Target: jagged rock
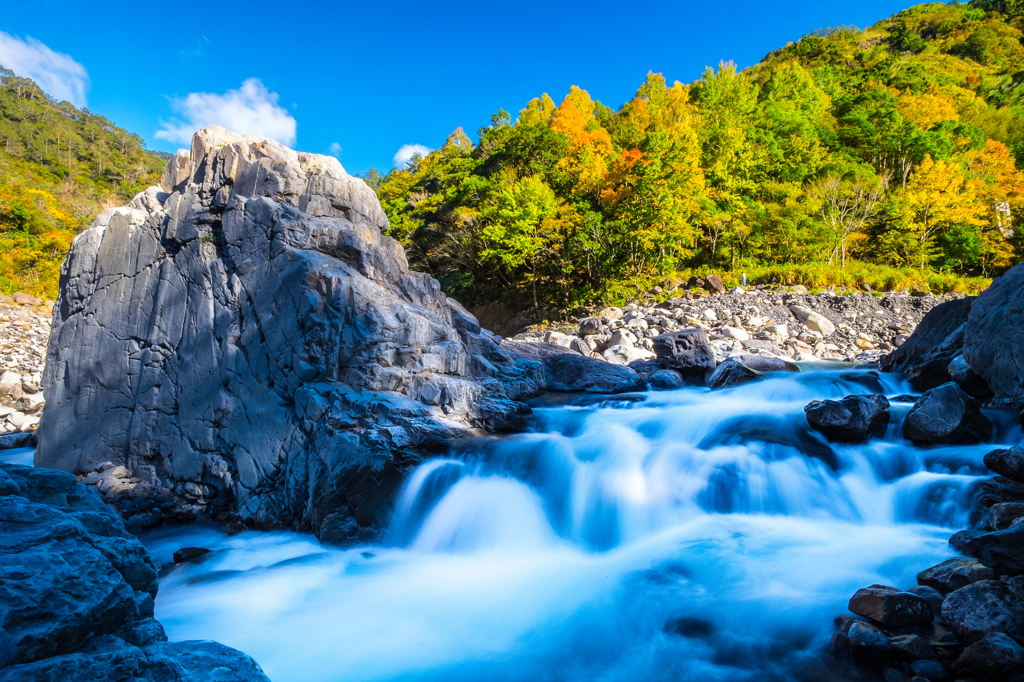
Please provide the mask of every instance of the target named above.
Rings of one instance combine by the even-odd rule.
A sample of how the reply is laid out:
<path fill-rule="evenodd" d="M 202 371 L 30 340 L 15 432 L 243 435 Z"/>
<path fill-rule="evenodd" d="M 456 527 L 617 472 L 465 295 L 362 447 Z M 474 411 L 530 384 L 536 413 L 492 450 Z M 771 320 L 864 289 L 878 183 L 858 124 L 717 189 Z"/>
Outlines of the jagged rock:
<path fill-rule="evenodd" d="M 965 648 L 952 667 L 954 673 L 961 677 L 967 678 L 981 682 L 996 682 L 1007 680 L 1024 671 L 1024 648 L 1005 634 L 996 632 L 987 635 L 973 644 Z"/>
<path fill-rule="evenodd" d="M 1000 405 L 1019 409 L 1024 406 L 1024 264 L 1019 264 L 1007 271 L 1004 275 L 993 280 L 991 286 L 978 297 L 971 309 L 964 332 L 963 355 L 970 367 L 983 379 L 994 394 L 994 400 Z"/>
<path fill-rule="evenodd" d="M 653 349 L 658 361 L 664 369 L 672 369 L 686 376 L 703 377 L 706 372 L 714 369 L 716 365 L 714 355 L 702 330 L 698 329 L 687 329 L 681 331 L 659 335 L 653 339 Z"/>
<path fill-rule="evenodd" d="M 946 595 L 961 588 L 980 581 L 993 579 L 994 575 L 991 569 L 971 557 L 950 559 L 917 574 L 917 580 L 919 585 L 933 588 L 942 595 Z"/>
<path fill-rule="evenodd" d="M 850 654 L 855 662 L 865 665 L 873 665 L 881 663 L 889 659 L 892 653 L 888 640 L 878 629 L 868 624 L 858 622 L 850 625 L 847 633 Z"/>
<path fill-rule="evenodd" d="M 976 401 L 965 393 L 957 384 L 950 382 L 928 391 L 918 398 L 903 424 L 903 434 L 907 439 L 918 443 L 935 444 L 973 444 L 989 440 L 992 435 L 992 424 L 981 412 Z"/>
<path fill-rule="evenodd" d="M 861 615 L 888 627 L 899 628 L 915 627 L 930 624 L 934 617 L 931 606 L 927 600 L 919 596 L 890 587 L 881 585 L 873 585 L 857 591 L 850 600 L 848 607 L 851 612 Z"/>
<path fill-rule="evenodd" d="M 722 293 L 725 289 L 724 283 L 718 276 L 714 275 L 709 275 L 700 286 L 707 291 L 713 293 Z"/>
<path fill-rule="evenodd" d="M 813 401 L 805 407 L 805 413 L 810 426 L 825 435 L 830 440 L 853 443 L 866 441 L 871 438 L 883 436 L 890 420 L 888 399 L 881 395 L 855 395 L 846 397 L 839 401 L 831 400 Z"/>
<path fill-rule="evenodd" d="M 988 453 L 984 457 L 984 463 L 991 471 L 1017 482 L 1024 482 L 1024 449 L 1019 446 L 1014 446 L 1007 449 L 998 449 Z"/>
<path fill-rule="evenodd" d="M 1020 607 L 1017 597 L 1011 588 L 1005 584 L 994 580 L 984 580 L 955 591 L 948 595 L 943 603 L 942 620 L 949 626 L 960 642 L 966 645 L 975 643 L 990 633 L 1001 632 L 1016 640 L 1024 638 L 1024 611 Z"/>
<path fill-rule="evenodd" d="M 808 328 L 823 335 L 825 337 L 829 337 L 836 333 L 836 327 L 834 323 L 823 315 L 803 306 L 795 305 L 791 305 L 790 309 L 795 317 Z"/>
<path fill-rule="evenodd" d="M 1018 575 L 1024 573 L 1024 526 L 1020 525 L 977 535 L 968 540 L 966 544 L 967 551 L 972 555 L 977 557 L 980 562 L 1002 575 Z"/>
<path fill-rule="evenodd" d="M 732 356 L 718 366 L 708 380 L 708 385 L 713 389 L 719 389 L 738 385 L 762 378 L 768 374 L 781 371 L 790 372 L 800 371 L 795 365 L 779 358 L 753 355 Z"/>
<path fill-rule="evenodd" d="M 292 526 L 318 531 L 328 518 L 354 518 L 362 528 L 379 529 L 388 519 L 394 491 L 407 467 L 459 435 L 452 422 L 490 430 L 518 428 L 525 409 L 515 398 L 537 393 L 538 365 L 511 358 L 465 309 L 443 295 L 435 279 L 409 270 L 401 245 L 384 235 L 389 223 L 371 189 L 329 157 L 295 152 L 267 139 L 238 135 L 216 127 L 197 132 L 191 148 L 170 160 L 161 184 L 137 195 L 129 206 L 107 210 L 75 240 L 63 269 L 43 380 L 45 403 L 36 463 L 71 471 L 91 471 L 100 458 L 110 459 L 134 472 L 151 466 L 159 482 L 182 497 L 190 483 L 205 492 L 195 506 L 213 515 L 233 515 L 260 527 Z"/>
<path fill-rule="evenodd" d="M 923 392 L 953 380 L 948 371 L 950 362 L 962 352 L 964 344 L 964 327 L 975 301 L 974 296 L 942 303 L 930 310 L 918 325 L 909 339 L 880 361 L 879 368 L 885 372 L 905 374 L 916 389 Z"/>
<path fill-rule="evenodd" d="M 65 472 L 0 463 L 0 682 L 103 680 L 235 680 L 239 682 L 268 682 L 260 669 L 247 655 L 213 642 L 184 642 L 168 644 L 162 626 L 152 617 L 158 574 L 142 543 L 125 530 L 122 520 L 92 490 Z"/>

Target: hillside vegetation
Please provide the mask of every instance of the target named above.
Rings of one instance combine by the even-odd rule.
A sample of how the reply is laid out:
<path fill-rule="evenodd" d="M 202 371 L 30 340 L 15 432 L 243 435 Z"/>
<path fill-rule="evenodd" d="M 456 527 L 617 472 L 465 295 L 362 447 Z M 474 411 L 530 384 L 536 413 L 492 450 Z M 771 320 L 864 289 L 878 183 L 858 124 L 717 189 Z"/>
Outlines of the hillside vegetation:
<path fill-rule="evenodd" d="M 1021 258 L 1020 226 L 1024 214 L 1024 0 L 918 5 L 864 30 L 849 26 L 819 31 L 768 55 L 758 66 L 740 72 L 729 62 L 707 70 L 697 82 L 668 84 L 661 75 L 651 73 L 632 99 L 615 111 L 575 86 L 559 104 L 546 94 L 529 102 L 515 117 L 499 110 L 474 144 L 460 127 L 440 149 L 382 177 L 371 170 L 365 179 L 377 189 L 391 223 L 391 234 L 404 243 L 414 266 L 436 276 L 447 291 L 472 304 L 501 300 L 513 306 L 558 309 L 633 296 L 668 279 L 716 271 L 734 282 L 743 271 L 756 280 L 853 287 L 865 284 L 882 289 L 976 290 Z"/>
<path fill-rule="evenodd" d="M 141 138 L 111 124 L 107 119 L 48 98 L 33 81 L 18 77 L 0 66 L 0 291 L 9 294 L 21 290 L 47 300 L 56 298 L 60 266 L 76 233 L 87 227 L 101 210 L 126 203 L 135 193 L 157 182 L 167 156 L 146 151 Z"/>

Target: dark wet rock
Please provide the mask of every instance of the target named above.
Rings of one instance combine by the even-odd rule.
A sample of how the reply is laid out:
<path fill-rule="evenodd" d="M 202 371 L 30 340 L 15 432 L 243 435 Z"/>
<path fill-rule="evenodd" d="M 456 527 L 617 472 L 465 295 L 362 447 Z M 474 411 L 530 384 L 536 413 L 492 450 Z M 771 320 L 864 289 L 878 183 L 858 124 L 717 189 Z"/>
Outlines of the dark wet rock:
<path fill-rule="evenodd" d="M 888 640 L 894 656 L 900 660 L 911 661 L 934 658 L 935 653 L 928 641 L 918 635 L 908 634 L 891 637 Z"/>
<path fill-rule="evenodd" d="M 995 395 L 994 400 L 999 406 L 1018 408 L 1024 407 L 1024 265 L 1016 265 L 1000 277 L 994 279 L 990 287 L 980 294 L 971 308 L 964 333 L 963 355 L 969 365 L 987 384 Z"/>
<path fill-rule="evenodd" d="M 596 393 L 603 394 L 615 394 L 642 391 L 646 389 L 645 381 L 633 370 L 627 367 L 575 354 L 564 354 L 547 357 L 544 361 L 544 372 L 546 389 L 554 391 Z"/>
<path fill-rule="evenodd" d="M 174 552 L 172 557 L 175 564 L 188 563 L 194 562 L 204 556 L 210 553 L 209 549 L 194 547 L 184 547 Z"/>
<path fill-rule="evenodd" d="M 1024 672 L 1024 648 L 1004 633 L 989 634 L 964 649 L 961 655 L 952 666 L 953 672 L 959 676 L 982 682 L 1001 682 Z"/>
<path fill-rule="evenodd" d="M 943 603 L 942 620 L 952 631 L 960 642 L 966 645 L 973 644 L 989 633 L 1000 632 L 1016 640 L 1020 640 L 1024 635 L 1024 613 L 1014 591 L 1004 583 L 992 580 L 984 580 L 955 591 L 948 595 Z"/>
<path fill-rule="evenodd" d="M 901 394 L 895 396 L 889 397 L 888 400 L 892 403 L 915 403 L 919 397 L 913 395 Z"/>
<path fill-rule="evenodd" d="M 881 395 L 855 395 L 846 397 L 838 401 L 833 400 L 813 401 L 805 407 L 805 413 L 810 426 L 825 435 L 829 440 L 854 443 L 866 441 L 874 437 L 880 437 L 884 435 L 890 419 L 888 399 Z"/>
<path fill-rule="evenodd" d="M 1024 482 L 1024 449 L 1019 446 L 1014 446 L 1007 449 L 998 449 L 988 453 L 984 457 L 984 463 L 991 471 L 1017 482 Z"/>
<path fill-rule="evenodd" d="M 731 356 L 717 367 L 708 380 L 708 385 L 713 389 L 720 389 L 739 385 L 763 378 L 767 375 L 776 372 L 795 372 L 800 370 L 795 365 L 780 358 L 750 355 Z"/>
<path fill-rule="evenodd" d="M 687 329 L 682 331 L 659 335 L 653 339 L 653 350 L 662 368 L 674 370 L 685 376 L 691 376 L 703 380 L 705 373 L 715 368 L 716 364 L 715 358 L 704 332 L 699 329 Z"/>
<path fill-rule="evenodd" d="M 984 522 L 985 529 L 996 531 L 1008 529 L 1012 525 L 1014 521 L 1024 517 L 1024 502 L 1004 502 L 993 505 L 989 510 Z"/>
<path fill-rule="evenodd" d="M 387 523 L 396 490 L 409 466 L 476 429 L 497 431 L 521 428 L 526 408 L 517 398 L 538 394 L 539 364 L 517 360 L 431 277 L 410 270 L 402 247 L 385 233 L 389 223 L 372 190 L 331 158 L 294 152 L 268 139 L 238 135 L 214 126 L 195 134 L 192 147 L 170 160 L 160 185 L 139 194 L 126 206 L 106 210 L 75 240 L 62 271 L 43 381 L 46 408 L 41 419 L 36 464 L 85 473 L 106 459 L 171 491 L 194 512 L 265 528 L 286 527 L 317 531 L 331 514 L 350 514 L 363 528 L 378 529 Z"/>
<path fill-rule="evenodd" d="M 917 585 L 907 589 L 907 592 L 914 594 L 928 601 L 932 608 L 933 614 L 937 614 L 941 613 L 941 608 L 944 597 L 938 590 L 930 586 L 924 585 Z"/>
<path fill-rule="evenodd" d="M 982 531 L 962 530 L 953 534 L 950 538 L 948 542 L 951 547 L 961 553 L 965 554 L 969 553 L 967 546 L 969 541 L 983 533 Z"/>
<path fill-rule="evenodd" d="M 869 371 L 867 372 L 849 372 L 840 374 L 840 379 L 862 386 L 873 393 L 882 393 L 884 388 L 881 382 L 879 373 L 875 371 Z"/>
<path fill-rule="evenodd" d="M 850 641 L 848 635 L 842 632 L 837 632 L 832 635 L 830 643 L 829 650 L 830 655 L 837 658 L 844 658 L 850 655 Z"/>
<path fill-rule="evenodd" d="M 974 583 L 984 580 L 990 580 L 994 578 L 992 570 L 975 559 L 967 557 L 950 559 L 917 574 L 917 580 L 919 585 L 933 588 L 943 596 Z"/>
<path fill-rule="evenodd" d="M 648 381 L 652 389 L 664 391 L 677 389 L 683 387 L 685 383 L 679 373 L 672 370 L 663 370 L 653 373 L 648 377 Z"/>
<path fill-rule="evenodd" d="M 932 660 L 919 660 L 911 663 L 910 668 L 911 672 L 914 676 L 923 678 L 932 682 L 941 682 L 946 679 L 947 673 L 945 667 L 939 662 Z"/>
<path fill-rule="evenodd" d="M 963 355 L 959 355 L 950 362 L 948 369 L 951 379 L 961 387 L 967 394 L 976 399 L 983 402 L 993 398 L 994 394 L 984 379 L 975 373 L 968 364 Z"/>
<path fill-rule="evenodd" d="M 154 600 L 157 590 L 157 572 L 142 543 L 125 530 L 122 520 L 94 491 L 65 472 L 0 463 L 0 682 L 118 680 L 132 681 L 211 680 L 246 682 L 267 682 L 258 666 L 246 655 L 213 642 L 181 642 L 168 645 L 162 626 L 154 618 Z"/>
<path fill-rule="evenodd" d="M 1018 525 L 1001 530 L 976 535 L 967 541 L 966 545 L 967 551 L 985 565 L 990 567 L 999 575 L 1018 575 L 1024 573 L 1024 526 Z"/>
<path fill-rule="evenodd" d="M 964 341 L 964 327 L 975 300 L 974 296 L 942 303 L 931 309 L 917 326 L 909 339 L 879 362 L 880 371 L 906 375 L 916 390 L 925 391 L 952 380 L 948 370 L 951 361 L 962 353 Z"/>
<path fill-rule="evenodd" d="M 884 634 L 875 627 L 865 623 L 852 623 L 847 632 L 850 654 L 855 662 L 865 665 L 878 665 L 891 658 L 892 652 L 888 641 Z"/>
<path fill-rule="evenodd" d="M 35 431 L 29 431 L 27 432 L 13 432 L 0 434 L 0 450 L 31 447 L 35 447 L 37 443 L 37 435 Z"/>
<path fill-rule="evenodd" d="M 900 628 L 908 628 L 930 624 L 934 617 L 931 606 L 927 600 L 919 596 L 890 587 L 881 585 L 873 585 L 857 591 L 850 600 L 848 607 L 851 612 L 864 616 L 887 627 Z"/>
<path fill-rule="evenodd" d="M 981 412 L 976 401 L 965 393 L 957 384 L 950 382 L 928 391 L 917 400 L 903 423 L 903 434 L 907 439 L 917 443 L 932 444 L 973 444 L 989 440 L 992 435 L 992 424 Z"/>

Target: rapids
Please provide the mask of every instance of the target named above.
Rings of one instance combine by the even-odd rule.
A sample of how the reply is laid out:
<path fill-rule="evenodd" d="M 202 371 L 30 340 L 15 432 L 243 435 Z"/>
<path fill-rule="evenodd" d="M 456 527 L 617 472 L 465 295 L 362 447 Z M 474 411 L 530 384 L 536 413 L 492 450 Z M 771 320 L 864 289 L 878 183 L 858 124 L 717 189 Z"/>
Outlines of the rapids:
<path fill-rule="evenodd" d="M 472 439 L 445 457 L 425 461 L 409 476 L 382 544 L 340 550 L 320 546 L 312 536 L 286 532 L 245 532 L 231 536 L 212 528 L 167 528 L 142 537 L 158 564 L 170 561 L 172 551 L 186 545 L 213 549 L 204 562 L 177 567 L 162 579 L 155 611 L 171 639 L 214 639 L 252 655 L 275 682 L 325 681 L 770 680 L 797 679 L 820 668 L 834 619 L 857 588 L 876 582 L 911 587 L 917 572 L 954 554 L 946 544 L 951 531 L 968 526 L 970 484 L 987 473 L 981 459 L 995 444 L 1021 441 L 1021 429 L 1004 414 L 987 413 L 997 427 L 993 444 L 918 449 L 902 439 L 899 426 L 912 404 L 894 401 L 888 436 L 864 445 L 831 445 L 808 427 L 802 408 L 811 400 L 875 391 L 895 396 L 910 390 L 894 377 L 808 368 L 728 390 L 689 389 L 614 397 L 556 396 L 536 404 L 531 432 L 511 437 Z"/>

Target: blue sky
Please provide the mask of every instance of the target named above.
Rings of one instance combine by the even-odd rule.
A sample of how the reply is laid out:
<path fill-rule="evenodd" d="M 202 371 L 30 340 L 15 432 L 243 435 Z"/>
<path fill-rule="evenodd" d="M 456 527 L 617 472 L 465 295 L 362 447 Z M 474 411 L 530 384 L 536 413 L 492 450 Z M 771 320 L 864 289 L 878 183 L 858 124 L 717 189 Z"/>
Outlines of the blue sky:
<path fill-rule="evenodd" d="M 907 0 L 668 2 L 426 2 L 317 3 L 296 1 L 133 3 L 37 0 L 9 4 L 0 16 L 0 64 L 33 73 L 50 90 L 64 95 L 143 137 L 150 148 L 174 152 L 196 125 L 217 121 L 237 129 L 248 126 L 304 151 L 336 154 L 350 173 L 389 169 L 403 145 L 439 146 L 458 125 L 472 135 L 501 107 L 515 114 L 532 98 L 546 91 L 559 102 L 573 84 L 588 90 L 594 98 L 616 108 L 631 97 L 649 71 L 662 72 L 669 81 L 693 82 L 706 67 L 731 58 L 742 68 L 757 63 L 766 53 L 819 27 L 851 24 L 864 27 L 913 4 Z"/>

